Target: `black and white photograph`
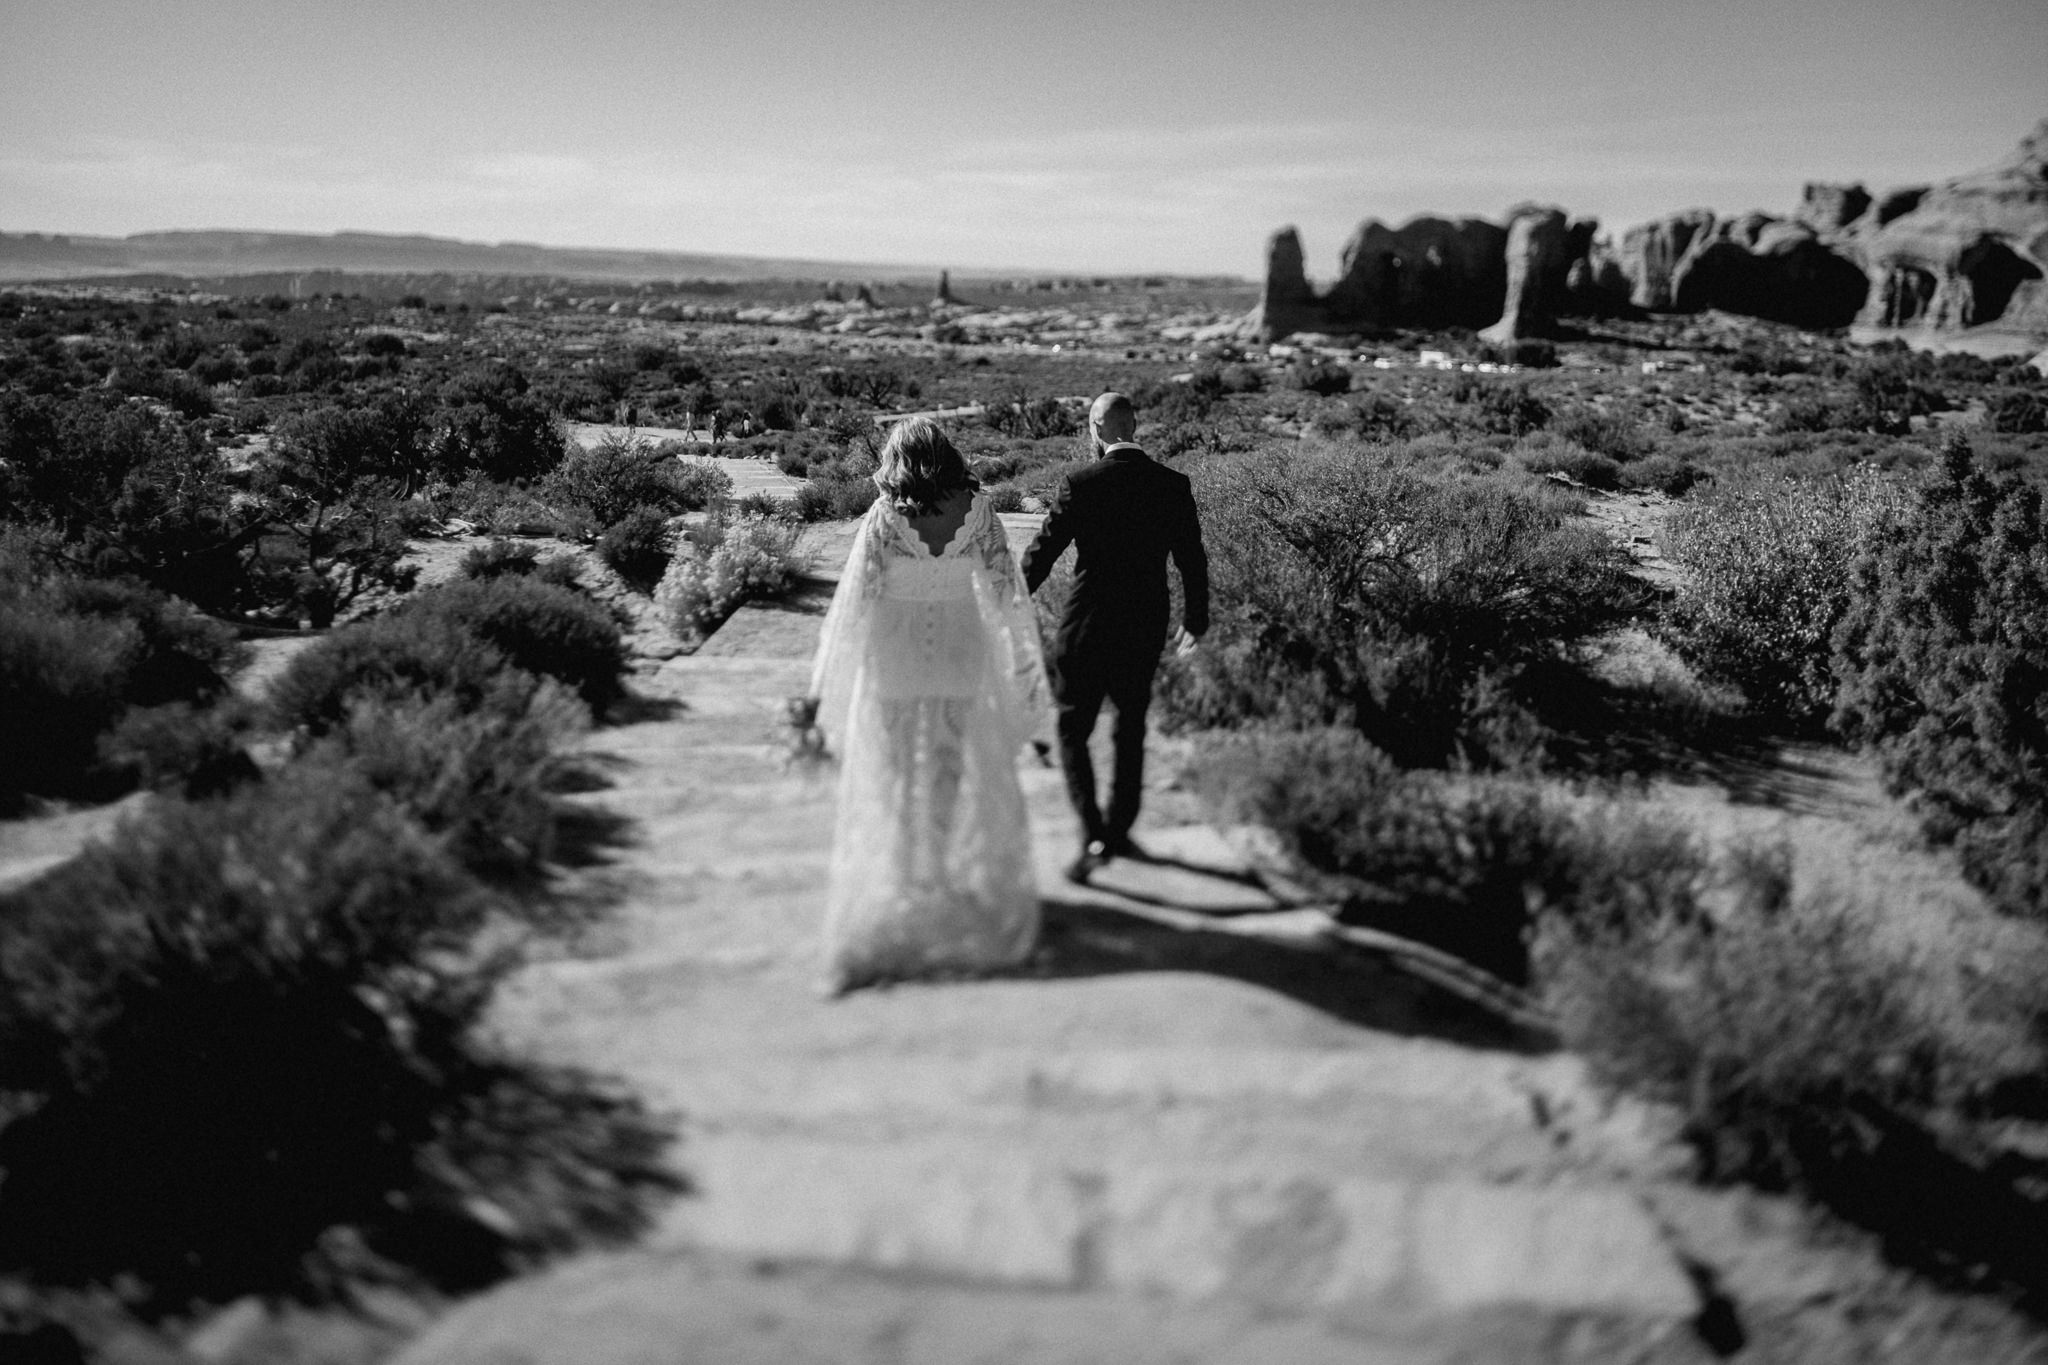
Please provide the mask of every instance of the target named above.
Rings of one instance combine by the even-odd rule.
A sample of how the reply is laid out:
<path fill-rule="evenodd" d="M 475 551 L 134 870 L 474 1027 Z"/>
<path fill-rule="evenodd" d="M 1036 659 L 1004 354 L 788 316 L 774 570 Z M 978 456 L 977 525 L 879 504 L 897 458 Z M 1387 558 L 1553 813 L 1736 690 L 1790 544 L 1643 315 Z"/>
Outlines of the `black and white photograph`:
<path fill-rule="evenodd" d="M 822 0 L 0 0 L 0 1365 L 2048 1365 L 2048 5 L 2041 0 L 1374 0 L 826 3 Z"/>

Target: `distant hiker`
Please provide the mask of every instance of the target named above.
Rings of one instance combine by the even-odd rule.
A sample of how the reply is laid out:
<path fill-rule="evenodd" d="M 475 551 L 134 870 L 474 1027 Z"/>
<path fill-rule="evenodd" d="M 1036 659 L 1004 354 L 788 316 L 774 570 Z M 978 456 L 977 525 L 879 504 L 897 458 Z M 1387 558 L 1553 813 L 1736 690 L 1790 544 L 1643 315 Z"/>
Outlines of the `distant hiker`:
<path fill-rule="evenodd" d="M 1096 399 L 1088 421 L 1097 461 L 1062 479 L 1039 534 L 1022 558 L 1027 587 L 1035 593 L 1070 543 L 1076 550 L 1073 584 L 1046 663 L 1057 710 L 1057 736 L 1070 799 L 1081 821 L 1083 847 L 1066 874 L 1079 883 L 1112 857 L 1144 858 L 1130 836 L 1141 802 L 1145 723 L 1154 675 L 1167 639 L 1170 610 L 1167 561 L 1177 566 L 1183 588 L 1183 623 L 1175 642 L 1185 652 L 1209 625 L 1207 560 L 1188 478 L 1155 462 L 1133 441 L 1137 421 L 1129 398 L 1109 391 Z M 1104 700 L 1115 706 L 1113 778 L 1107 814 L 1099 806 L 1089 743 Z"/>

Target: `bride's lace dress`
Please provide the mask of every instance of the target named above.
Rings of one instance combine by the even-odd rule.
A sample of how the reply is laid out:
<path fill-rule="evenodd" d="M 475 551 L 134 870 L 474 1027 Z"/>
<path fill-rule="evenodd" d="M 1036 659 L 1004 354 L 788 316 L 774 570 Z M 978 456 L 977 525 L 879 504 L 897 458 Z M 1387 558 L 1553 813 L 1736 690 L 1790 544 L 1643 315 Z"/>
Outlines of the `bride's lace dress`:
<path fill-rule="evenodd" d="M 826 980 L 836 990 L 891 979 L 1004 967 L 1024 959 L 1035 943 L 1039 916 L 1027 819 L 1016 770 L 1019 747 L 1041 730 L 1049 708 L 1035 613 L 999 522 L 984 496 L 977 493 L 964 523 L 944 549 L 935 554 L 884 498 L 871 507 L 859 529 L 825 624 L 810 690 L 820 701 L 818 722 L 841 765 L 824 939 Z"/>

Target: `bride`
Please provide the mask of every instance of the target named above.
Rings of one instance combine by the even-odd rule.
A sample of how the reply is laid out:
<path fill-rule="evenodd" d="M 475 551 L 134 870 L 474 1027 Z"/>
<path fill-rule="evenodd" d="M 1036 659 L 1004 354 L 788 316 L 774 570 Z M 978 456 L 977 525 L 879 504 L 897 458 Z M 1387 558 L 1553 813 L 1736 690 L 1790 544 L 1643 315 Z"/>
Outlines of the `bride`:
<path fill-rule="evenodd" d="M 1022 961 L 1034 946 L 1039 920 L 1029 832 L 1015 764 L 1020 746 L 1039 732 L 1050 710 L 1034 610 L 1000 524 L 951 442 L 932 420 L 910 417 L 892 428 L 874 478 L 881 492 L 860 526 L 824 626 L 806 705 L 842 762 L 824 936 L 826 982 L 834 992 L 891 979 L 1000 968 Z"/>

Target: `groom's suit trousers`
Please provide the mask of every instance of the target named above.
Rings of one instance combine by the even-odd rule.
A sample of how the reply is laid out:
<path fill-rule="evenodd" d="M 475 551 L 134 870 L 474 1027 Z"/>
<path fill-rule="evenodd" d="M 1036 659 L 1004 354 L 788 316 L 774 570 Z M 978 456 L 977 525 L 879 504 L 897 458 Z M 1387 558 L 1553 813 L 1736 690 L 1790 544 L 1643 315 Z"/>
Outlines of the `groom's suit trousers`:
<path fill-rule="evenodd" d="M 1051 681 L 1057 706 L 1057 732 L 1062 768 L 1071 802 L 1081 821 L 1085 840 L 1113 843 L 1127 836 L 1135 823 L 1141 804 L 1147 712 L 1158 654 L 1155 649 L 1149 658 L 1119 659 L 1063 657 L 1050 662 Z M 1089 743 L 1105 699 L 1116 710 L 1113 728 L 1114 763 L 1107 814 L 1098 805 L 1097 784 Z"/>

